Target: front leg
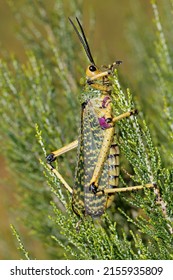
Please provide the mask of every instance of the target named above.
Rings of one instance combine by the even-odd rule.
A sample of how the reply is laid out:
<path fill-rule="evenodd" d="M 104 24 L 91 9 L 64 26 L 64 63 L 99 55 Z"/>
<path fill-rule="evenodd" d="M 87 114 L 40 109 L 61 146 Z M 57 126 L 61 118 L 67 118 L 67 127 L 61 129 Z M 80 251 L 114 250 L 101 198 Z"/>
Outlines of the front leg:
<path fill-rule="evenodd" d="M 57 157 L 77 147 L 78 145 L 78 140 L 76 140 L 67 145 L 51 153 L 46 157 L 47 163 L 51 165 L 52 162 L 56 160 Z"/>
<path fill-rule="evenodd" d="M 47 163 L 48 168 L 51 170 L 60 181 L 69 192 L 71 195 L 73 192 L 73 190 L 72 189 L 63 177 L 51 164 Z"/>
<path fill-rule="evenodd" d="M 76 140 L 67 145 L 51 153 L 46 157 L 48 169 L 49 168 L 61 182 L 70 193 L 71 195 L 73 192 L 73 190 L 72 189 L 65 180 L 60 173 L 56 170 L 52 164 L 52 162 L 56 160 L 57 157 L 77 147 L 78 145 L 78 140 Z"/>
<path fill-rule="evenodd" d="M 112 121 L 112 123 L 114 123 L 124 118 L 130 117 L 130 116 L 138 114 L 138 110 L 137 109 L 133 109 L 135 110 L 132 110 L 128 112 L 122 114 L 118 116 L 113 118 Z"/>

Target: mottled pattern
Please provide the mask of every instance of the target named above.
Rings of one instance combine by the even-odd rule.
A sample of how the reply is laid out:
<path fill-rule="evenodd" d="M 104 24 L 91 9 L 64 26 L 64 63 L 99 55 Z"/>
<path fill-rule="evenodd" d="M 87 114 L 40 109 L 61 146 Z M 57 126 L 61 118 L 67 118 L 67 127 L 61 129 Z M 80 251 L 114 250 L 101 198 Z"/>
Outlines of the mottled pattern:
<path fill-rule="evenodd" d="M 106 196 L 105 194 L 98 196 L 93 193 L 90 189 L 90 182 L 92 178 L 95 167 L 98 160 L 99 153 L 102 147 L 103 140 L 107 129 L 103 130 L 98 121 L 100 112 L 101 112 L 100 106 L 103 102 L 103 98 L 99 97 L 97 98 L 93 98 L 89 100 L 83 105 L 81 115 L 81 132 L 79 140 L 78 157 L 78 162 L 76 170 L 75 182 L 73 190 L 73 196 L 72 203 L 74 212 L 79 215 L 84 214 L 93 216 L 98 216 L 102 215 L 104 211 L 111 203 L 114 195 L 110 195 Z M 98 186 L 98 190 L 103 190 L 106 188 L 113 188 L 118 186 L 119 164 L 119 150 L 117 145 L 113 142 L 108 151 L 109 155 L 106 155 L 106 159 L 99 179 Z"/>

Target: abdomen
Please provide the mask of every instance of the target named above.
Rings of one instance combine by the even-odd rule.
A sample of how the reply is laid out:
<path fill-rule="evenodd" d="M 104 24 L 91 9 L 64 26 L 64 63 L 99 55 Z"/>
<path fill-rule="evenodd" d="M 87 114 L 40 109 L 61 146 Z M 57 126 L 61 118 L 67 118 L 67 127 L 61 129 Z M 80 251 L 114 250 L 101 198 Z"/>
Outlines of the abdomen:
<path fill-rule="evenodd" d="M 116 142 L 116 137 L 115 137 L 113 142 L 111 145 L 107 161 L 108 161 L 108 165 L 109 185 L 108 183 L 110 189 L 115 188 L 117 188 L 119 183 L 119 148 Z M 109 194 L 111 195 L 108 195 L 106 204 L 106 208 L 109 207 L 114 199 L 114 194 Z"/>

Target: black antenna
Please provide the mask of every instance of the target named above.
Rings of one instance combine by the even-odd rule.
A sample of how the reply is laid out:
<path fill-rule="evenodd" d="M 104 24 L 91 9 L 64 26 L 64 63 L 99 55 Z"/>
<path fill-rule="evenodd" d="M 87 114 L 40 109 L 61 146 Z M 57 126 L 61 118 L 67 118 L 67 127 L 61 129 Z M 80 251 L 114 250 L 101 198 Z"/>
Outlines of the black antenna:
<path fill-rule="evenodd" d="M 89 60 L 94 66 L 95 64 L 95 62 L 94 61 L 90 50 L 89 45 L 86 38 L 84 31 L 80 22 L 78 18 L 76 16 L 76 19 L 82 33 L 82 37 L 77 28 L 71 19 L 69 17 L 69 20 L 78 36 L 80 41 L 83 46 L 88 58 L 89 58 Z"/>

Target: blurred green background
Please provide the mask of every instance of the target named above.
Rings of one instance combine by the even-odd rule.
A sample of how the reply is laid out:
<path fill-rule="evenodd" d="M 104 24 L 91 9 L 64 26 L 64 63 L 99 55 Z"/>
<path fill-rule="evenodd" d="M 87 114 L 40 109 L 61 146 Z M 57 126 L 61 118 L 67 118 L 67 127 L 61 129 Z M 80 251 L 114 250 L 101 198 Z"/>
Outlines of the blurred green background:
<path fill-rule="evenodd" d="M 142 24 L 141 34 L 150 34 L 151 32 L 150 28 L 152 19 L 152 13 L 150 1 L 146 0 L 135 1 L 123 0 L 110 0 L 106 1 L 102 0 L 84 0 L 82 7 L 84 15 L 83 25 L 88 37 L 93 55 L 98 65 L 108 64 L 116 60 L 123 60 L 120 70 L 120 74 L 126 77 L 126 84 L 129 86 L 133 85 L 134 88 L 137 88 L 137 83 L 142 69 L 137 68 L 139 58 L 136 54 L 136 50 L 133 49 L 133 45 L 130 39 L 131 35 L 131 31 L 136 24 L 144 18 L 148 25 Z M 17 207 L 15 192 L 16 188 L 13 177 L 9 171 L 6 163 L 6 159 L 1 156 L 0 165 L 0 240 L 0 259 L 19 259 L 20 255 L 16 248 L 16 241 L 10 229 L 10 223 L 17 224 L 17 219 L 11 207 L 12 206 Z M 12 12 L 6 1 L 0 0 L 0 57 L 2 57 L 4 53 L 14 53 L 21 61 L 25 61 L 25 53 L 23 44 L 16 36 L 17 24 Z M 27 249 L 38 259 L 46 259 L 47 257 L 44 245 L 32 237 L 32 242 L 30 242 L 30 238 L 27 233 L 27 229 L 19 223 L 18 228 L 21 234 Z M 94 15 L 95 20 L 94 31 L 94 35 L 88 28 L 89 20 L 92 15 Z M 19 12 L 26 1 L 22 0 L 16 0 L 14 4 L 18 6 Z M 49 5 L 49 9 L 51 9 L 51 1 L 42 0 Z M 75 17 L 75 15 L 68 14 L 68 8 L 67 9 L 67 16 Z M 68 6 L 68 0 L 63 1 L 67 3 L 67 8 Z M 73 40 L 76 40 L 75 35 Z M 138 4 L 141 6 L 137 8 Z"/>

